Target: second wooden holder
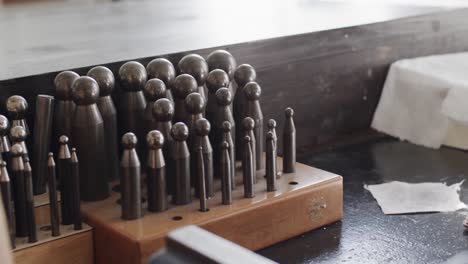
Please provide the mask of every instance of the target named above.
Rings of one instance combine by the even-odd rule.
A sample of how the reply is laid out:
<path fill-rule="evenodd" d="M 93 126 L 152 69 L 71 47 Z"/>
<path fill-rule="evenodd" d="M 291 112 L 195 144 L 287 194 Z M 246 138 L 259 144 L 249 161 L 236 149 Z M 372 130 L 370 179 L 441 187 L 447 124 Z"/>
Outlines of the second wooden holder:
<path fill-rule="evenodd" d="M 145 214 L 143 218 L 131 221 L 125 221 L 120 218 L 121 214 L 120 206 L 115 202 L 120 196 L 117 192 L 112 193 L 111 197 L 103 201 L 83 204 L 82 209 L 85 219 L 94 229 L 96 263 L 146 263 L 151 255 L 164 246 L 164 239 L 167 233 L 185 225 L 196 225 L 234 242 L 251 250 L 257 250 L 317 228 L 340 220 L 342 216 L 343 189 L 341 176 L 298 163 L 296 167 L 296 173 L 284 174 L 278 179 L 276 192 L 266 192 L 266 184 L 263 171 L 258 171 L 254 198 L 243 198 L 243 187 L 240 183 L 242 177 L 240 167 L 237 168 L 236 179 L 239 184 L 233 192 L 233 203 L 229 205 L 221 205 L 221 195 L 218 191 L 214 198 L 209 201 L 209 212 L 199 212 L 199 200 L 195 199 L 191 204 L 183 206 L 171 206 L 168 211 L 157 213 L 151 213 L 145 210 Z M 283 161 L 278 158 L 279 168 Z"/>

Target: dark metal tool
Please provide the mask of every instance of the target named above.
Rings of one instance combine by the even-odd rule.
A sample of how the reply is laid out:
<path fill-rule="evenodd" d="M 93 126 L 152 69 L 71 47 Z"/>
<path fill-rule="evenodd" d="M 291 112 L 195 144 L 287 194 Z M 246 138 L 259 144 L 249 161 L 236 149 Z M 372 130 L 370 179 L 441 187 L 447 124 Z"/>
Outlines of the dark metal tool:
<path fill-rule="evenodd" d="M 176 122 L 187 122 L 189 117 L 185 107 L 185 99 L 189 94 L 193 93 L 198 92 L 197 82 L 193 76 L 186 74 L 181 74 L 175 78 L 173 91 L 175 106 L 175 111 L 173 121 Z"/>
<path fill-rule="evenodd" d="M 60 204 L 62 220 L 62 224 L 68 225 L 73 223 L 73 201 L 72 203 L 73 188 L 71 174 L 71 156 L 70 151 L 68 145 L 68 137 L 64 135 L 59 138 L 59 149 L 57 162 L 58 176 L 59 184 L 61 192 L 61 199 Z"/>
<path fill-rule="evenodd" d="M 166 179 L 166 167 L 164 155 L 162 149 L 164 145 L 164 136 L 159 130 L 152 130 L 147 135 L 146 139 L 149 150 L 147 164 L 147 190 L 148 210 L 154 212 L 160 212 L 168 209 L 167 193 L 166 186 L 167 186 Z"/>
<path fill-rule="evenodd" d="M 232 129 L 231 123 L 227 121 L 223 121 L 223 131 L 222 142 L 226 141 L 228 143 L 229 147 L 229 156 L 231 164 L 231 176 L 232 174 L 231 181 L 232 179 L 231 186 L 233 190 L 234 190 L 236 186 L 236 182 L 235 178 L 236 174 L 236 170 L 235 149 L 235 145 L 233 141 L 233 138 L 231 133 Z"/>
<path fill-rule="evenodd" d="M 11 148 L 11 164 L 12 178 L 11 178 L 13 189 L 13 196 L 15 212 L 16 234 L 17 237 L 24 237 L 28 236 L 27 208 L 26 202 L 25 185 L 24 169 L 23 152 L 23 148 L 21 144 L 15 143 Z"/>
<path fill-rule="evenodd" d="M 137 219 L 142 217 L 141 204 L 141 176 L 140 171 L 141 171 L 139 158 L 135 149 L 137 145 L 137 138 L 135 134 L 131 132 L 127 132 L 122 138 L 122 145 L 124 149 L 121 160 L 121 190 L 122 219 L 129 220 Z"/>
<path fill-rule="evenodd" d="M 26 156 L 24 159 L 24 172 L 25 184 L 26 206 L 26 212 L 28 227 L 28 242 L 31 243 L 37 242 L 37 234 L 35 218 L 34 200 L 33 195 L 32 169 L 29 160 Z"/>
<path fill-rule="evenodd" d="M 225 140 L 221 145 L 221 156 L 220 163 L 221 171 L 220 169 L 221 175 L 221 184 L 222 200 L 222 204 L 227 205 L 232 203 L 232 192 L 231 181 L 232 183 L 231 167 L 230 169 L 231 163 L 229 153 L 229 145 Z"/>
<path fill-rule="evenodd" d="M 174 67 L 172 63 L 168 60 L 164 58 L 156 58 L 149 62 L 146 68 L 149 79 L 156 78 L 160 79 L 165 83 L 166 89 L 166 98 L 170 100 L 173 105 L 174 103 L 173 96 L 171 90 L 173 87 L 173 83 L 176 76 L 176 72 Z"/>
<path fill-rule="evenodd" d="M 229 106 L 232 102 L 232 95 L 228 88 L 220 88 L 216 93 L 216 98 L 217 108 L 214 120 L 213 126 L 213 130 L 211 139 L 215 147 L 214 154 L 214 158 L 215 170 L 217 173 L 217 175 L 221 175 L 220 166 L 220 156 L 221 144 L 224 140 L 223 139 L 224 130 L 223 127 L 223 123 L 226 121 L 231 124 L 231 134 L 233 137 L 232 141 L 234 140 L 235 134 L 235 124 L 233 116 L 231 110 Z"/>
<path fill-rule="evenodd" d="M 82 230 L 81 209 L 80 189 L 79 170 L 79 163 L 78 158 L 76 152 L 76 148 L 71 148 L 71 173 L 72 191 L 72 201 L 73 205 L 72 206 L 73 218 L 74 230 Z"/>
<path fill-rule="evenodd" d="M 203 57 L 197 54 L 188 54 L 179 61 L 178 66 L 180 73 L 184 74 L 188 74 L 192 76 L 196 79 L 197 83 L 197 88 L 198 86 L 197 92 L 201 94 L 206 103 L 207 99 L 207 93 L 205 89 L 205 83 L 207 76 L 209 72 L 207 63 Z"/>
<path fill-rule="evenodd" d="M 251 148 L 252 144 L 250 136 L 245 136 L 243 142 L 243 152 L 242 157 L 243 155 L 242 164 L 243 175 L 244 193 L 244 197 L 248 198 L 252 198 L 255 196 L 254 191 L 254 184 L 255 174 L 253 152 Z"/>
<path fill-rule="evenodd" d="M 145 125 L 144 112 L 147 104 L 143 93 L 143 89 L 147 81 L 147 73 L 145 67 L 137 61 L 130 61 L 122 65 L 119 70 L 120 85 L 123 91 L 123 93 L 120 98 L 118 106 L 118 121 L 120 129 L 119 137 L 122 137 L 125 133 L 130 132 L 134 133 L 137 137 L 141 139 L 145 138 Z M 137 154 L 143 161 L 146 154 L 144 148 L 144 144 L 139 144 L 137 147 Z"/>
<path fill-rule="evenodd" d="M 58 74 L 54 79 L 56 102 L 55 102 L 53 122 L 52 147 L 53 152 L 58 152 L 58 138 L 63 135 L 71 137 L 72 127 L 73 118 L 76 106 L 72 99 L 72 85 L 74 81 L 80 77 L 77 73 L 70 71 L 63 71 Z M 45 182 L 44 180 L 41 191 L 42 189 L 45 193 Z"/>
<path fill-rule="evenodd" d="M 3 115 L 0 115 L 0 145 L 1 159 L 5 161 L 9 161 L 9 156 L 11 145 L 10 146 L 9 133 L 10 127 L 8 119 Z"/>
<path fill-rule="evenodd" d="M 190 151 L 195 151 L 195 141 L 196 137 L 195 130 L 195 124 L 199 119 L 203 118 L 203 112 L 205 108 L 205 101 L 202 96 L 198 93 L 191 93 L 186 97 L 185 102 L 185 108 L 188 113 L 188 118 L 185 123 L 189 130 L 189 137 L 187 142 L 189 147 Z"/>
<path fill-rule="evenodd" d="M 236 92 L 236 88 L 232 81 L 234 77 L 234 73 L 237 66 L 237 62 L 232 54 L 225 50 L 216 50 L 212 52 L 207 56 L 207 61 L 210 72 L 216 69 L 220 69 L 227 73 L 229 77 L 229 83 L 228 87 L 233 95 L 234 96 Z"/>
<path fill-rule="evenodd" d="M 23 158 L 28 157 L 29 157 L 28 149 L 26 145 L 27 132 L 23 126 L 17 126 L 19 125 L 12 127 L 10 130 L 10 138 L 13 144 L 17 143 L 21 145 L 23 150 Z"/>
<path fill-rule="evenodd" d="M 249 82 L 244 86 L 244 91 L 246 98 L 246 102 L 244 112 L 244 117 L 251 117 L 255 122 L 254 135 L 255 133 L 255 150 L 256 166 L 256 170 L 260 170 L 264 169 L 263 154 L 264 149 L 263 124 L 263 115 L 259 101 L 261 94 L 261 87 L 255 82 Z"/>
<path fill-rule="evenodd" d="M 207 200 L 207 196 L 205 179 L 206 179 L 204 167 L 204 158 L 202 146 L 198 146 L 196 150 L 197 162 L 197 173 L 199 190 L 200 208 L 199 210 L 202 212 L 206 212 L 209 211 Z"/>
<path fill-rule="evenodd" d="M 254 131 L 255 125 L 255 121 L 250 117 L 246 117 L 243 121 L 244 134 L 245 136 L 249 136 L 251 145 L 250 148 L 252 152 L 252 156 L 254 161 L 253 167 L 254 173 L 255 175 L 256 169 L 256 152 L 257 154 L 256 147 L 257 145 Z M 254 183 L 256 183 L 256 177 L 254 177 Z M 244 150 L 244 154 L 246 153 Z"/>
<path fill-rule="evenodd" d="M 270 130 L 267 134 L 266 139 L 266 174 L 267 192 L 271 192 L 276 190 L 277 165 L 276 160 L 277 152 L 276 145 L 274 137 L 274 135 Z"/>
<path fill-rule="evenodd" d="M 273 119 L 269 119 L 268 124 L 267 122 L 268 132 L 272 132 L 273 136 L 273 140 L 276 145 L 277 143 L 277 137 L 276 128 L 277 124 L 275 120 Z"/>
<path fill-rule="evenodd" d="M 195 129 L 195 125 L 197 121 L 203 117 L 203 112 L 205 108 L 205 101 L 202 96 L 198 93 L 191 93 L 186 97 L 185 102 L 185 107 L 188 113 L 188 118 L 186 122 L 185 122 L 189 130 L 189 136 L 187 142 L 189 149 L 191 153 L 195 153 L 196 148 L 197 136 Z M 192 186 L 198 186 L 198 183 L 196 173 L 197 166 L 196 165 L 197 159 L 196 155 L 191 155 L 191 182 Z M 198 189 L 199 188 L 195 187 L 196 193 L 198 196 Z"/>
<path fill-rule="evenodd" d="M 186 141 L 188 137 L 188 128 L 183 122 L 179 122 L 173 125 L 171 133 L 174 140 L 172 151 L 172 156 L 174 168 L 174 175 L 175 190 L 172 202 L 177 205 L 183 205 L 187 204 L 191 202 L 191 186 L 190 181 L 191 177 L 190 164 L 190 153 Z"/>
<path fill-rule="evenodd" d="M 47 155 L 50 150 L 50 147 L 52 132 L 54 109 L 54 97 L 47 95 L 38 95 L 36 98 L 36 105 L 34 129 L 34 144 L 32 162 L 34 167 L 33 176 L 33 186 L 34 194 L 41 194 L 45 192 L 47 169 L 46 165 L 47 163 Z"/>
<path fill-rule="evenodd" d="M 59 214 L 57 202 L 56 179 L 56 165 L 54 160 L 54 156 L 51 151 L 48 155 L 48 160 L 47 164 L 48 170 L 48 178 L 47 178 L 49 194 L 50 219 L 51 223 L 52 236 L 60 236 L 59 218 Z"/>
<path fill-rule="evenodd" d="M 80 77 L 72 85 L 73 99 L 76 104 L 76 109 L 72 129 L 72 141 L 77 150 L 78 157 L 80 161 L 80 184 L 81 198 L 86 201 L 96 201 L 106 199 L 109 195 L 108 177 L 109 172 L 106 169 L 106 157 L 104 127 L 104 123 L 96 104 L 99 94 L 99 87 L 96 81 L 88 76 Z"/>
<path fill-rule="evenodd" d="M 154 105 L 157 100 L 162 98 L 166 98 L 166 87 L 163 81 L 159 79 L 154 78 L 147 81 L 147 82 L 143 90 L 147 103 L 144 114 L 145 124 L 145 134 L 152 130 L 157 129 L 157 122 L 153 115 L 153 111 Z"/>
<path fill-rule="evenodd" d="M 204 118 L 198 119 L 195 124 L 195 129 L 196 139 L 195 146 L 193 150 L 194 152 L 200 145 L 202 148 L 204 166 L 205 184 L 205 189 L 207 198 L 214 197 L 214 187 L 213 180 L 214 176 L 213 157 L 213 149 L 208 136 L 211 130 L 211 126 L 208 120 Z M 196 195 L 199 195 L 200 187 L 197 182 L 195 185 Z M 196 172 L 197 165 L 195 165 L 192 171 Z M 198 162 L 198 159 L 191 159 L 195 162 Z M 199 177 L 197 176 L 192 178 L 195 180 Z"/>
<path fill-rule="evenodd" d="M 242 128 L 239 124 L 241 124 L 244 118 L 244 108 L 246 103 L 246 99 L 243 90 L 245 85 L 250 82 L 256 81 L 256 71 L 251 65 L 247 64 L 242 64 L 237 67 L 233 77 L 236 82 L 237 90 L 234 97 L 233 106 L 233 112 L 236 124 L 238 124 L 236 134 L 235 140 L 236 144 L 236 149 L 241 149 L 243 144 L 243 133 Z M 241 160 L 242 152 L 238 151 L 236 155 L 236 160 Z"/>
<path fill-rule="evenodd" d="M 14 217 L 12 205 L 13 205 L 12 200 L 11 184 L 8 171 L 6 165 L 7 167 L 6 161 L 0 161 L 0 189 L 2 198 L 3 206 L 5 210 L 5 214 L 7 218 L 9 234 L 12 248 L 15 248 L 15 238 L 14 221 Z"/>
<path fill-rule="evenodd" d="M 294 111 L 292 108 L 289 107 L 285 109 L 285 114 L 286 118 L 283 131 L 283 173 L 295 173 L 296 157 L 296 131 L 294 121 L 293 119 Z"/>
<path fill-rule="evenodd" d="M 6 102 L 6 106 L 8 113 L 9 116 L 11 120 L 11 127 L 20 126 L 24 128 L 26 133 L 26 137 L 30 135 L 30 131 L 25 118 L 28 111 L 28 102 L 21 96 L 17 95 L 13 95 L 8 98 Z M 29 146 L 30 148 L 30 144 L 26 144 Z"/>
<path fill-rule="evenodd" d="M 278 140 L 276 130 L 277 123 L 276 122 L 274 119 L 269 119 L 268 124 L 267 122 L 268 132 L 272 133 L 274 147 L 275 151 L 274 156 L 275 154 L 275 163 L 276 161 L 276 157 L 278 149 Z M 276 169 L 276 177 L 278 180 L 281 176 L 281 175 Z"/>
<path fill-rule="evenodd" d="M 218 107 L 216 97 L 216 92 L 221 88 L 225 88 L 229 86 L 229 81 L 230 81 L 229 77 L 227 73 L 220 69 L 213 69 L 208 75 L 206 82 L 206 86 L 208 90 L 208 101 L 206 107 L 206 117 L 210 122 L 214 122 L 214 121 Z M 232 104 L 231 109 L 232 111 Z"/>
<path fill-rule="evenodd" d="M 103 66 L 97 66 L 88 71 L 87 75 L 95 80 L 99 86 L 99 97 L 96 103 L 104 123 L 105 143 L 106 156 L 105 159 L 107 175 L 109 176 L 109 180 L 119 179 L 118 137 L 117 122 L 117 111 L 111 96 L 115 86 L 115 77 L 111 70 Z"/>
<path fill-rule="evenodd" d="M 163 146 L 163 154 L 166 160 L 166 175 L 169 175 L 166 179 L 166 189 L 168 193 L 173 195 L 175 190 L 174 175 L 174 169 L 172 157 L 172 151 L 173 139 L 171 134 L 172 126 L 172 118 L 174 114 L 174 107 L 172 103 L 167 99 L 163 98 L 156 101 L 153 109 L 153 115 L 156 121 L 156 129 L 161 132 L 164 138 L 165 143 Z"/>

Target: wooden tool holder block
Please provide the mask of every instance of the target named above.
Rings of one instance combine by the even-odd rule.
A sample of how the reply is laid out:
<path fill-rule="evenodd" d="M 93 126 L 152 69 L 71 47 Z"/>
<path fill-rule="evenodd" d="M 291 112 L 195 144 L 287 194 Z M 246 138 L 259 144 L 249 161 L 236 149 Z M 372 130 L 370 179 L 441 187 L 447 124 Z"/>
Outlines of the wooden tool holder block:
<path fill-rule="evenodd" d="M 56 237 L 51 237 L 50 225 L 38 226 L 37 234 L 38 236 L 38 242 L 34 243 L 27 243 L 28 238 L 16 238 L 16 248 L 13 252 L 14 258 L 16 264 L 28 264 L 32 263 L 39 264 L 62 263 L 73 264 L 86 264 L 93 263 L 94 258 L 93 245 L 93 237 L 92 228 L 84 223 L 83 225 L 83 229 L 77 231 L 73 230 L 73 225 L 60 226 L 61 235 Z"/>
<path fill-rule="evenodd" d="M 28 243 L 28 237 L 15 239 L 16 247 L 13 251 L 14 260 L 16 264 L 28 264 L 32 263 L 39 264 L 59 263 L 76 264 L 86 264 L 93 263 L 94 259 L 93 232 L 91 227 L 83 222 L 83 230 L 74 230 L 72 225 L 60 225 L 60 236 L 55 237 L 51 237 L 48 192 L 34 197 L 37 232 L 38 241 L 34 243 Z"/>
<path fill-rule="evenodd" d="M 213 199 L 209 199 L 209 212 L 199 212 L 199 199 L 194 199 L 192 203 L 184 206 L 170 206 L 169 210 L 159 213 L 148 212 L 144 203 L 144 218 L 130 221 L 121 220 L 121 208 L 116 202 L 120 194 L 112 191 L 111 197 L 103 201 L 82 204 L 82 211 L 86 222 L 94 228 L 96 263 L 145 263 L 152 254 L 164 246 L 164 239 L 167 233 L 179 227 L 192 224 L 196 225 L 252 250 L 257 250 L 317 228 L 340 220 L 342 216 L 343 189 L 341 176 L 311 167 L 297 162 L 296 173 L 284 174 L 277 180 L 277 192 L 266 192 L 266 184 L 263 171 L 258 171 L 254 198 L 244 198 L 240 164 L 238 164 L 236 176 L 237 186 L 233 193 L 233 203 L 229 205 L 222 205 L 219 189 L 219 179 L 215 187 L 218 191 Z M 283 159 L 278 158 L 279 168 Z"/>

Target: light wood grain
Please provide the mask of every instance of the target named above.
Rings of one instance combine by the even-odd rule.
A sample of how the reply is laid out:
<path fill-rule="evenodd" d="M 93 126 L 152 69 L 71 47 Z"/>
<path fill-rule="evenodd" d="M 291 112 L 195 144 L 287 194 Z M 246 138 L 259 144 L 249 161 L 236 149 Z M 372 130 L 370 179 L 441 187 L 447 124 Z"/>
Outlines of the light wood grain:
<path fill-rule="evenodd" d="M 62 263 L 71 264 L 86 264 L 93 263 L 94 259 L 93 234 L 92 230 L 88 225 L 84 225 L 82 230 L 77 231 L 73 230 L 73 226 L 60 226 L 61 234 L 59 237 L 51 237 L 50 231 L 42 230 L 38 227 L 38 242 L 31 244 L 27 243 L 27 238 L 17 238 L 16 243 L 17 247 L 14 251 L 15 264 L 28 264 L 32 263 L 39 264 Z"/>
<path fill-rule="evenodd" d="M 3 80 L 62 70 L 173 53 L 277 37 L 289 36 L 323 30 L 360 25 L 442 10 L 440 7 L 422 7 L 378 6 L 371 8 L 372 12 L 362 12 L 363 5 L 337 3 L 322 1 L 311 1 L 291 0 L 287 1 L 249 0 L 228 1 L 206 0 L 175 1 L 171 0 L 148 1 L 120 1 L 112 3 L 92 4 L 84 4 L 80 2 L 63 4 L 57 3 L 0 8 L 0 30 L 2 37 L 0 44 L 0 80 Z"/>
<path fill-rule="evenodd" d="M 48 192 L 45 193 L 40 195 L 38 195 L 34 196 L 35 215 L 36 225 L 39 226 L 50 224 L 50 210 Z M 59 218 L 61 218 L 60 201 L 60 193 L 58 190 L 57 194 L 59 213 Z"/>
<path fill-rule="evenodd" d="M 233 193 L 233 205 L 221 205 L 221 196 L 219 192 L 209 202 L 210 211 L 206 212 L 199 212 L 199 200 L 194 200 L 192 204 L 177 207 L 171 206 L 169 210 L 161 213 L 150 213 L 145 210 L 145 214 L 143 218 L 131 221 L 124 221 L 120 219 L 120 207 L 115 202 L 120 195 L 114 192 L 110 198 L 100 202 L 86 203 L 82 206 L 83 213 L 89 224 L 94 227 L 96 239 L 96 263 L 145 263 L 150 255 L 164 246 L 164 238 L 167 233 L 179 227 L 191 224 L 200 226 L 232 241 L 253 250 L 259 249 L 321 226 L 340 220 L 342 215 L 342 177 L 337 175 L 298 163 L 296 174 L 284 174 L 278 181 L 278 191 L 267 193 L 263 172 L 257 172 L 256 196 L 252 198 L 243 198 L 243 187 L 239 185 Z M 240 181 L 241 175 L 238 167 L 237 181 Z M 173 220 L 175 216 L 183 217 L 180 221 Z M 278 158 L 278 164 L 281 164 L 281 158 Z M 298 182 L 291 186 L 290 182 Z"/>

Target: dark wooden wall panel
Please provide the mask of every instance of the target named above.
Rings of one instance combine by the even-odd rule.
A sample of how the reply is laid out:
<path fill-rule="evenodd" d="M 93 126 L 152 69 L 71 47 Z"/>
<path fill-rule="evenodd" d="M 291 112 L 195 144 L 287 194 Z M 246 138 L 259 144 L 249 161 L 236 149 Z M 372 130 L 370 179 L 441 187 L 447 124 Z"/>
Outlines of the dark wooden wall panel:
<path fill-rule="evenodd" d="M 296 111 L 296 125 L 298 129 L 298 149 L 304 149 L 337 141 L 368 129 L 390 64 L 399 59 L 429 55 L 464 51 L 468 51 L 468 9 L 460 9 L 379 23 L 265 40 L 220 47 L 229 50 L 236 58 L 239 63 L 250 63 L 257 69 L 259 82 L 263 88 L 262 105 L 265 119 L 272 118 L 277 120 L 281 129 L 283 118 L 283 109 L 291 105 Z M 53 87 L 56 72 L 0 82 L 0 101 L 4 102 L 7 97 L 13 94 L 19 94 L 25 96 L 33 107 L 36 95 L 41 93 L 54 94 Z M 216 48 L 210 48 L 182 53 L 163 55 L 175 63 L 185 54 L 195 52 L 205 56 Z M 115 74 L 123 61 L 106 64 Z M 153 57 L 136 59 L 146 65 Z M 84 75 L 90 66 L 74 70 Z M 118 104 L 118 91 L 114 97 Z"/>

